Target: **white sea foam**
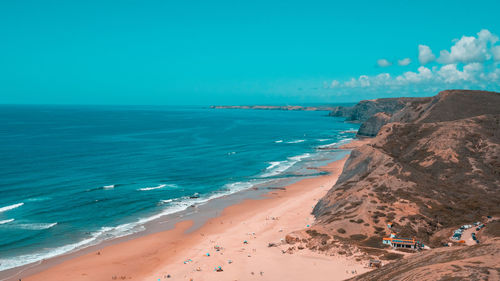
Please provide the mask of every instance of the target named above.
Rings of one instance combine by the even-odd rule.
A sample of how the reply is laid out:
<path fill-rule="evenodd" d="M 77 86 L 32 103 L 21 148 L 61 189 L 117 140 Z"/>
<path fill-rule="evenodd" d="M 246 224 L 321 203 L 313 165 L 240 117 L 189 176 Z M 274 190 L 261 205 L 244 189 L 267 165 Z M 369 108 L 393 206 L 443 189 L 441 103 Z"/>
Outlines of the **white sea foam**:
<path fill-rule="evenodd" d="M 282 140 L 279 140 L 275 141 L 275 143 L 282 143 L 284 141 Z"/>
<path fill-rule="evenodd" d="M 297 140 L 296 140 L 285 142 L 288 144 L 293 144 L 305 142 L 305 140 L 301 139 Z"/>
<path fill-rule="evenodd" d="M 273 162 L 268 162 L 270 165 L 265 169 L 268 170 L 273 169 L 275 167 L 281 164 L 283 162 L 281 161 L 277 161 Z"/>
<path fill-rule="evenodd" d="M 256 185 L 257 184 L 262 183 L 262 181 L 257 180 L 253 180 L 251 181 L 243 182 L 239 182 L 229 183 L 224 185 L 224 190 L 225 188 L 226 192 L 224 195 L 224 192 L 221 196 L 229 194 L 248 189 Z"/>
<path fill-rule="evenodd" d="M 16 267 L 61 255 L 70 252 L 97 244 L 102 241 L 120 237 L 145 230 L 144 224 L 162 217 L 168 215 L 183 211 L 191 206 L 203 204 L 213 199 L 219 198 L 235 192 L 249 188 L 265 181 L 259 180 L 253 180 L 248 182 L 235 182 L 224 185 L 225 192 L 217 192 L 204 197 L 194 198 L 187 197 L 161 200 L 162 203 L 169 204 L 166 208 L 160 212 L 148 217 L 141 218 L 133 222 L 124 224 L 114 227 L 103 227 L 91 234 L 91 236 L 76 243 L 66 245 L 51 249 L 47 249 L 36 253 L 8 258 L 0 258 L 0 271 Z M 54 226 L 56 223 L 51 224 L 31 224 L 17 225 L 19 226 L 32 229 L 46 229 Z"/>
<path fill-rule="evenodd" d="M 288 159 L 295 161 L 300 161 L 311 156 L 311 154 L 307 153 L 300 155 L 291 157 Z"/>
<path fill-rule="evenodd" d="M 115 185 L 107 185 L 102 187 L 104 189 L 111 189 L 115 188 Z"/>
<path fill-rule="evenodd" d="M 24 203 L 19 203 L 15 204 L 7 206 L 0 208 L 0 213 L 14 209 L 24 205 Z"/>
<path fill-rule="evenodd" d="M 148 187 L 136 189 L 139 191 L 147 191 L 152 190 L 161 189 L 167 186 L 166 184 L 162 184 L 154 187 Z M 171 186 L 175 186 L 173 185 L 168 185 Z"/>
<path fill-rule="evenodd" d="M 139 225 L 143 223 L 139 220 L 138 222 L 124 224 L 114 227 L 101 227 L 98 231 L 94 232 L 87 238 L 75 243 L 62 246 L 50 249 L 45 249 L 39 252 L 31 254 L 18 256 L 10 258 L 0 258 L 0 271 L 16 267 L 50 258 L 57 256 L 90 246 L 95 245 L 102 241 L 112 238 L 116 238 L 145 230 L 144 226 Z M 51 224 L 38 224 L 41 227 L 49 228 L 57 224 L 55 223 Z"/>
<path fill-rule="evenodd" d="M 316 148 L 321 149 L 330 149 L 335 148 L 342 145 L 347 143 L 354 139 L 351 138 L 347 138 L 340 140 L 340 141 L 324 145 L 319 146 Z"/>
<path fill-rule="evenodd" d="M 13 227 L 27 230 L 43 230 L 51 228 L 57 225 L 57 222 L 53 223 L 33 223 L 21 224 L 17 224 Z"/>
<path fill-rule="evenodd" d="M 331 140 L 332 139 L 317 139 L 318 140 L 316 141 L 323 142 Z"/>
<path fill-rule="evenodd" d="M 329 144 L 323 145 L 321 145 L 316 148 L 320 149 L 327 149 L 332 148 L 338 145 L 338 142 L 334 142 Z"/>
<path fill-rule="evenodd" d="M 36 197 L 32 198 L 29 198 L 24 201 L 31 202 L 37 202 L 49 200 L 52 198 L 50 197 Z"/>
<path fill-rule="evenodd" d="M 229 183 L 223 186 L 224 192 L 218 192 L 197 198 L 186 197 L 163 200 L 159 201 L 167 207 L 160 212 L 151 216 L 139 219 L 133 222 L 124 224 L 114 227 L 103 227 L 97 231 L 91 234 L 91 236 L 75 243 L 51 249 L 44 250 L 37 253 L 9 258 L 0 258 L 0 271 L 49 258 L 73 251 L 99 243 L 101 241 L 119 237 L 145 230 L 144 224 L 151 221 L 158 219 L 164 216 L 180 212 L 189 208 L 190 206 L 203 204 L 211 200 L 225 196 L 243 190 L 248 189 L 256 185 L 266 182 L 266 179 L 262 179 L 243 182 L 237 182 Z M 314 156 L 311 154 L 308 153 L 291 157 L 283 161 L 269 162 L 269 166 L 266 168 L 266 172 L 260 177 L 268 177 L 277 175 L 287 170 L 300 161 Z M 164 184 L 153 187 L 146 187 L 138 190 L 145 191 L 163 188 L 167 186 L 171 186 L 175 187 L 177 185 L 169 185 Z M 8 207 L 8 210 L 22 205 L 14 204 L 0 209 L 3 210 Z M 52 227 L 56 224 L 39 224 L 38 227 Z M 336 145 L 347 142 L 352 139 L 346 139 L 330 145 Z"/>
<path fill-rule="evenodd" d="M 262 177 L 272 177 L 280 174 L 284 172 L 293 166 L 298 162 L 302 160 L 311 156 L 311 154 L 307 153 L 301 155 L 290 157 L 286 160 L 283 161 L 269 162 L 270 166 L 265 170 L 268 171 L 260 176 Z"/>
<path fill-rule="evenodd" d="M 348 143 L 354 139 L 352 138 L 346 138 L 341 140 L 338 142 L 338 144 L 339 146 Z"/>
<path fill-rule="evenodd" d="M 145 230 L 144 224 L 162 217 L 168 215 L 183 211 L 191 206 L 205 203 L 213 199 L 222 197 L 235 192 L 252 187 L 252 186 L 264 182 L 257 180 L 253 180 L 250 182 L 237 182 L 224 185 L 226 192 L 222 192 L 214 193 L 205 197 L 193 198 L 187 197 L 164 200 L 161 200 L 162 203 L 170 203 L 169 206 L 160 212 L 148 217 L 138 219 L 134 222 L 124 224 L 114 227 L 103 227 L 91 234 L 91 236 L 76 243 L 66 245 L 51 249 L 46 249 L 42 252 L 39 252 L 27 255 L 23 255 L 10 258 L 0 258 L 0 271 L 36 262 L 97 244 L 102 241 L 127 235 Z M 47 229 L 57 224 L 55 223 L 51 224 L 29 224 L 31 228 Z M 29 226 L 27 224 L 23 226 Z"/>
<path fill-rule="evenodd" d="M 273 162 L 276 164 L 271 168 L 269 167 L 265 170 L 268 171 L 260 176 L 262 177 L 270 177 L 275 176 L 285 171 L 295 164 L 295 162 L 291 162 L 287 160 L 283 161 L 277 162 Z"/>
<path fill-rule="evenodd" d="M 112 227 L 103 227 L 98 231 L 91 234 L 91 236 L 80 241 L 75 243 L 62 246 L 51 249 L 45 249 L 39 252 L 31 254 L 18 256 L 10 258 L 0 258 L 0 271 L 20 266 L 31 263 L 38 262 L 42 260 L 50 258 L 76 250 L 85 247 L 97 244 L 104 236 L 120 237 L 115 235 L 126 235 L 127 233 L 122 231 L 127 227 L 125 225 L 114 228 Z M 115 231 L 118 229 L 121 234 Z"/>
<path fill-rule="evenodd" d="M 0 220 L 0 225 L 4 224 L 9 223 L 15 220 L 16 219 L 8 219 L 6 220 Z"/>

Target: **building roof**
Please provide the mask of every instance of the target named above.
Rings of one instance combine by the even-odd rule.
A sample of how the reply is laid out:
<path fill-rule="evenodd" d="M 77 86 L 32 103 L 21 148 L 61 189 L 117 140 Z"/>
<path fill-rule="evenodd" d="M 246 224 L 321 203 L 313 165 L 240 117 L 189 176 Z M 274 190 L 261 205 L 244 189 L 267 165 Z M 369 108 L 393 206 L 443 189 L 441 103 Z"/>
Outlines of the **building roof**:
<path fill-rule="evenodd" d="M 411 239 L 407 238 L 395 238 L 389 237 L 387 238 L 383 238 L 383 240 L 388 241 L 388 240 L 391 241 L 392 244 L 400 244 L 409 245 L 413 245 L 419 241 L 414 240 L 416 239 L 414 238 Z"/>

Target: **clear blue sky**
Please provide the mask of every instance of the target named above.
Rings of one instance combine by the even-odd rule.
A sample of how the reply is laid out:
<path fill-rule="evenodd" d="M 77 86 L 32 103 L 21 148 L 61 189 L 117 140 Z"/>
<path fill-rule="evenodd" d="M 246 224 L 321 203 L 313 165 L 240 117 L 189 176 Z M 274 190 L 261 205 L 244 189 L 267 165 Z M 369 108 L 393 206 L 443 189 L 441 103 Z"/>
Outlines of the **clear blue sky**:
<path fill-rule="evenodd" d="M 449 87 L 482 88 L 494 90 L 498 65 L 493 47 L 500 44 L 493 39 L 484 44 L 491 55 L 469 60 L 449 49 L 463 36 L 471 36 L 480 40 L 479 31 L 486 30 L 492 34 L 488 39 L 500 34 L 500 1 L 310 1 L 88 1 L 8 1 L 0 1 L 0 103 L 91 104 L 279 104 L 357 101 L 361 99 L 397 95 L 430 95 L 437 89 Z M 472 79 L 463 67 L 471 62 L 482 66 L 481 72 L 491 80 Z M 423 65 L 418 59 L 420 44 L 429 46 L 437 59 Z M 412 80 L 410 76 L 403 83 L 396 77 L 409 71 L 421 78 L 426 75 L 422 65 L 437 79 Z M 450 63 L 455 63 L 457 71 L 441 75 L 439 70 Z M 448 50 L 455 59 L 442 58 L 438 64 L 440 50 Z M 379 73 L 389 73 L 388 82 L 375 77 Z M 400 66 L 396 61 L 408 58 L 411 64 Z M 347 83 L 353 78 L 357 84 Z M 370 84 L 361 83 L 366 78 Z"/>

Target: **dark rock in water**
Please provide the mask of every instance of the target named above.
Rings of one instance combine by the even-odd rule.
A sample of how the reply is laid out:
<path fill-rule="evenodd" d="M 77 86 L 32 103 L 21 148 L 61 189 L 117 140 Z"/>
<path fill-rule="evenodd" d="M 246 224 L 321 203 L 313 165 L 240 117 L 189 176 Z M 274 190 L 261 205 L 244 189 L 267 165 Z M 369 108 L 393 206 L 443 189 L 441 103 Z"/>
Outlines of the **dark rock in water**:
<path fill-rule="evenodd" d="M 194 194 L 188 198 L 192 199 L 195 199 L 200 198 L 200 197 L 198 193 L 196 193 Z"/>
<path fill-rule="evenodd" d="M 353 107 L 338 106 L 334 108 L 333 108 L 328 115 L 328 116 L 335 117 L 349 117 L 351 114 L 353 110 Z"/>

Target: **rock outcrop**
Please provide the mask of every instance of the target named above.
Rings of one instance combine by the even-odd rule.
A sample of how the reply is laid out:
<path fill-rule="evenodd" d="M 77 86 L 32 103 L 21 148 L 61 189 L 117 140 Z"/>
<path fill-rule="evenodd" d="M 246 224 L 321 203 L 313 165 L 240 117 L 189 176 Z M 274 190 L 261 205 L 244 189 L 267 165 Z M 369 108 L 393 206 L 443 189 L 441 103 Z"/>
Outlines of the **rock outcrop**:
<path fill-rule="evenodd" d="M 376 136 L 382 126 L 386 124 L 390 121 L 391 117 L 392 116 L 384 112 L 379 112 L 372 116 L 362 123 L 357 133 L 358 138 L 359 137 L 372 137 Z"/>
<path fill-rule="evenodd" d="M 350 117 L 352 112 L 353 112 L 353 105 L 352 107 L 346 106 L 337 106 L 333 108 L 332 109 L 329 113 L 328 116 L 335 117 L 341 117 L 348 118 Z"/>

